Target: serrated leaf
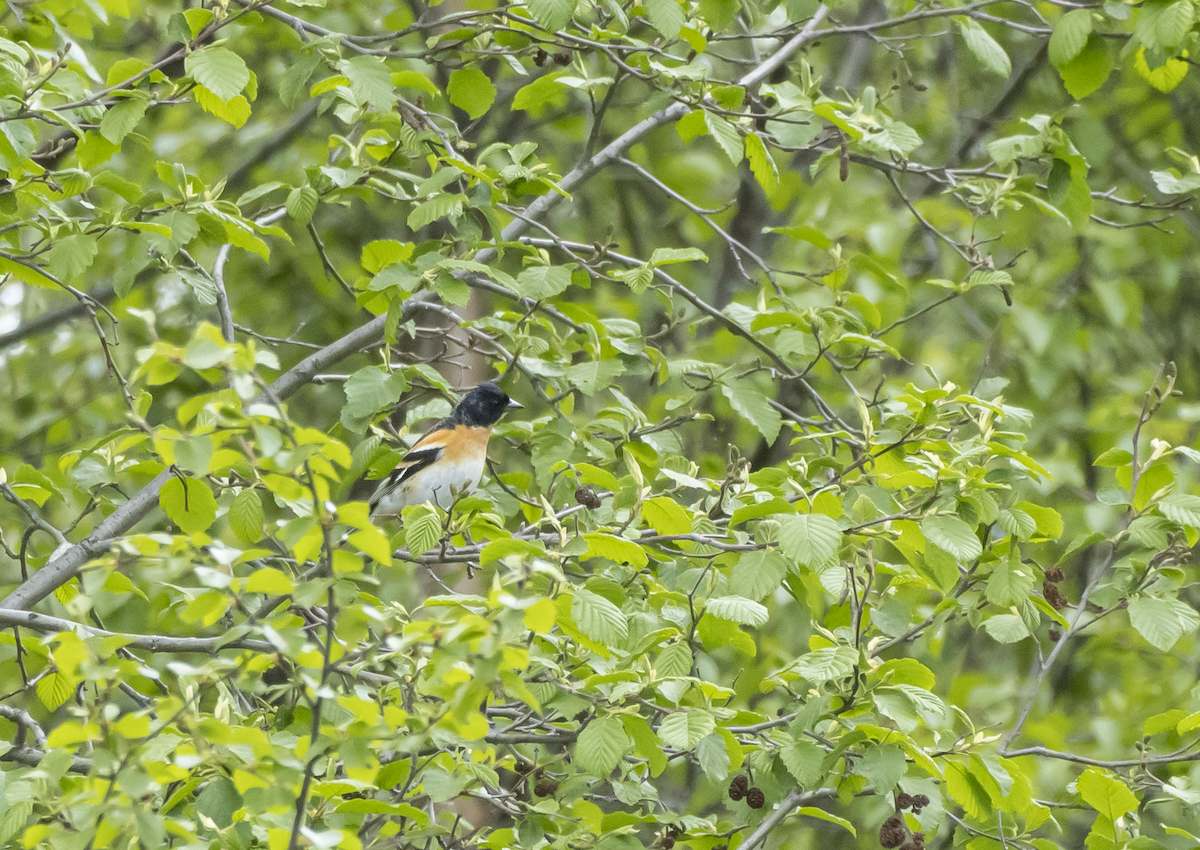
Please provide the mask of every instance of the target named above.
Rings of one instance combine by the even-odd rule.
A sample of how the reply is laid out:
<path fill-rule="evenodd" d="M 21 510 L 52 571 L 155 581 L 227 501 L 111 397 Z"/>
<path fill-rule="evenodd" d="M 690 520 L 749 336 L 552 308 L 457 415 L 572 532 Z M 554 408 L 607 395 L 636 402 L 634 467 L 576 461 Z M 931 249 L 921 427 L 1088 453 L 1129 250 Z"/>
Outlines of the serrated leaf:
<path fill-rule="evenodd" d="M 1034 578 L 1031 570 L 1019 561 L 1004 560 L 997 564 L 988 580 L 986 595 L 989 602 L 1004 608 L 1017 605 L 1025 599 L 1034 586 Z"/>
<path fill-rule="evenodd" d="M 561 266 L 532 266 L 523 270 L 517 277 L 517 285 L 515 289 L 518 295 L 538 301 L 557 296 L 567 289 L 571 283 L 571 274 L 569 269 Z"/>
<path fill-rule="evenodd" d="M 1076 783 L 1076 788 L 1084 802 L 1111 822 L 1138 808 L 1138 799 L 1128 787 L 1108 771 L 1097 767 L 1090 767 L 1081 774 Z"/>
<path fill-rule="evenodd" d="M 778 169 L 770 152 L 758 134 L 751 132 L 745 136 L 745 156 L 756 179 L 768 195 L 774 192 L 779 182 L 779 176 Z"/>
<path fill-rule="evenodd" d="M 495 100 L 497 90 L 485 73 L 477 68 L 464 68 L 451 71 L 447 88 L 447 96 L 452 104 L 464 110 L 472 120 L 484 116 Z"/>
<path fill-rule="evenodd" d="M 595 532 L 585 534 L 584 538 L 588 544 L 584 558 L 602 557 L 623 564 L 629 564 L 639 568 L 647 566 L 648 562 L 648 556 L 643 548 L 635 542 L 608 534 Z"/>
<path fill-rule="evenodd" d="M 61 280 L 67 282 L 81 275 L 91 267 L 98 253 L 98 246 L 96 238 L 90 234 L 78 233 L 64 236 L 56 239 L 47 255 L 47 265 L 49 272 Z"/>
<path fill-rule="evenodd" d="M 650 264 L 656 266 L 695 261 L 708 262 L 709 258 L 704 252 L 696 248 L 679 248 L 661 247 L 655 249 L 651 255 Z"/>
<path fill-rule="evenodd" d="M 616 359 L 604 359 L 606 360 L 586 361 L 572 365 L 565 370 L 564 376 L 568 384 L 588 396 L 594 396 L 597 392 L 608 388 L 618 376 L 624 374 L 625 370 L 624 364 Z"/>
<path fill-rule="evenodd" d="M 188 75 L 222 101 L 229 101 L 241 93 L 250 81 L 250 72 L 243 59 L 237 54 L 221 46 L 208 46 L 192 52 L 185 58 L 185 67 Z"/>
<path fill-rule="evenodd" d="M 264 510 L 258 493 L 254 489 L 247 488 L 240 491 L 235 498 L 230 508 L 229 515 L 230 526 L 239 539 L 248 542 L 255 542 L 263 538 Z"/>
<path fill-rule="evenodd" d="M 1142 596 L 1131 600 L 1128 605 L 1128 612 L 1131 624 L 1140 635 L 1157 648 L 1166 652 L 1186 633 L 1194 631 L 1200 624 L 1200 616 L 1182 600 Z"/>
<path fill-rule="evenodd" d="M 780 749 L 780 756 L 786 768 L 800 786 L 806 788 L 813 788 L 819 785 L 825 774 L 823 766 L 825 752 L 808 740 L 798 740 L 787 744 Z"/>
<path fill-rule="evenodd" d="M 169 518 L 184 532 L 189 534 L 205 531 L 211 526 L 216 516 L 217 504 L 212 492 L 203 482 L 190 478 L 173 477 L 164 484 L 159 493 L 159 503 Z"/>
<path fill-rule="evenodd" d="M 652 26 L 668 40 L 677 38 L 679 34 L 685 19 L 684 10 L 676 0 L 643 0 Z"/>
<path fill-rule="evenodd" d="M 1008 644 L 1017 642 L 1029 636 L 1030 632 L 1023 619 L 1017 614 L 1000 614 L 990 618 L 983 623 L 983 627 L 992 638 L 1001 643 Z"/>
<path fill-rule="evenodd" d="M 207 112 L 215 116 L 237 128 L 242 127 L 250 117 L 252 111 L 248 100 L 240 94 L 228 100 L 223 100 L 203 86 L 197 85 L 192 92 L 194 100 Z"/>
<path fill-rule="evenodd" d="M 743 625 L 758 627 L 765 625 L 768 621 L 769 617 L 766 607 L 759 603 L 741 596 L 725 596 L 709 598 L 704 605 L 705 612 L 724 619 Z"/>
<path fill-rule="evenodd" d="M 366 55 L 360 55 L 342 60 L 337 63 L 338 70 L 347 78 L 352 93 L 359 104 L 369 106 L 373 111 L 386 114 L 391 112 L 396 102 L 395 90 L 388 67 L 379 57 Z"/>
<path fill-rule="evenodd" d="M 713 733 L 698 741 L 695 750 L 697 759 L 706 776 L 715 781 L 721 781 L 728 776 L 731 763 L 729 752 L 724 739 L 720 734 Z"/>
<path fill-rule="evenodd" d="M 343 388 L 347 398 L 344 413 L 356 420 L 372 417 L 379 412 L 396 404 L 402 393 L 408 389 L 408 382 L 400 372 L 387 372 L 377 367 L 369 366 L 361 369 L 351 375 L 345 382 Z"/>
<path fill-rule="evenodd" d="M 685 642 L 679 641 L 668 645 L 659 655 L 654 666 L 658 676 L 667 678 L 688 676 L 691 672 L 693 663 L 693 656 L 691 650 Z"/>
<path fill-rule="evenodd" d="M 766 443 L 774 443 L 782 426 L 782 417 L 769 403 L 766 395 L 751 382 L 744 380 L 722 384 L 721 389 L 723 394 L 737 413 L 758 429 Z"/>
<path fill-rule="evenodd" d="M 316 191 L 308 185 L 292 189 L 286 200 L 285 208 L 290 218 L 303 226 L 307 225 L 311 220 L 318 204 L 319 197 Z"/>
<path fill-rule="evenodd" d="M 731 586 L 737 589 L 741 595 L 754 600 L 760 600 L 780 587 L 787 572 L 787 562 L 778 552 L 762 550 L 743 554 L 734 568 L 731 580 Z"/>
<path fill-rule="evenodd" d="M 561 29 L 570 21 L 576 6 L 575 0 L 529 0 L 528 7 L 538 24 L 545 29 L 553 32 Z"/>
<path fill-rule="evenodd" d="M 1058 66 L 1058 71 L 1068 93 L 1076 100 L 1080 100 L 1100 89 L 1108 79 L 1114 67 L 1103 37 L 1093 34 L 1088 40 L 1085 46 L 1073 59 Z"/>
<path fill-rule="evenodd" d="M 23 799 L 8 803 L 0 808 L 0 846 L 14 846 L 9 843 L 25 832 L 27 822 L 33 811 L 33 800 Z"/>
<path fill-rule="evenodd" d="M 100 123 L 100 134 L 112 144 L 119 145 L 123 140 L 139 123 L 146 112 L 148 101 L 144 96 L 137 95 L 122 99 L 105 111 Z"/>
<path fill-rule="evenodd" d="M 407 506 L 402 511 L 405 540 L 405 544 L 411 556 L 416 557 L 423 555 L 438 545 L 442 534 L 442 526 L 436 510 L 429 505 Z"/>
<path fill-rule="evenodd" d="M 692 531 L 692 523 L 691 518 L 686 510 L 669 497 L 662 496 L 648 499 L 643 502 L 642 509 L 643 518 L 657 533 L 666 535 L 687 534 Z"/>
<path fill-rule="evenodd" d="M 947 552 L 962 562 L 970 562 L 982 555 L 982 546 L 974 531 L 962 519 L 952 515 L 931 515 L 921 521 L 920 527 L 927 540 L 935 546 Z"/>
<path fill-rule="evenodd" d="M 1162 499 L 1158 506 L 1160 512 L 1169 519 L 1179 524 L 1195 528 L 1200 528 L 1200 496 L 1185 494 L 1173 494 Z"/>
<path fill-rule="evenodd" d="M 703 119 L 708 131 L 734 166 L 739 165 L 744 155 L 744 145 L 738 130 L 728 120 L 709 111 L 703 111 Z"/>
<path fill-rule="evenodd" d="M 1037 530 L 1037 523 L 1031 515 L 1024 511 L 1016 508 L 1001 510 L 997 518 L 997 523 L 1004 531 L 1022 541 L 1028 541 Z"/>
<path fill-rule="evenodd" d="M 415 231 L 449 215 L 456 215 L 461 211 L 464 200 L 463 196 L 456 194 L 439 194 L 416 206 L 408 215 L 407 222 L 409 228 Z"/>
<path fill-rule="evenodd" d="M 855 765 L 854 772 L 867 780 L 870 787 L 879 795 L 885 795 L 893 790 L 905 773 L 907 761 L 905 753 L 897 744 L 872 746 Z"/>
<path fill-rule="evenodd" d="M 618 717 L 605 717 L 592 720 L 580 734 L 574 750 L 573 761 L 579 768 L 600 779 L 607 779 L 630 748 L 631 744 L 621 721 Z"/>
<path fill-rule="evenodd" d="M 618 646 L 624 642 L 628 634 L 628 623 L 626 617 L 616 605 L 604 597 L 585 589 L 579 589 L 574 595 L 571 606 L 571 615 L 581 632 L 593 641 L 610 646 Z"/>
<path fill-rule="evenodd" d="M 821 567 L 836 556 L 841 540 L 841 532 L 834 520 L 822 514 L 802 514 L 798 515 L 779 515 L 777 518 L 780 523 L 779 542 L 781 550 L 785 557 L 811 568 Z"/>
<path fill-rule="evenodd" d="M 697 709 L 687 709 L 683 711 L 668 714 L 658 728 L 658 736 L 666 746 L 682 749 L 691 749 L 702 739 L 712 733 L 716 727 L 715 719 L 708 711 Z"/>
<path fill-rule="evenodd" d="M 1008 77 L 1011 72 L 1011 61 L 1004 49 L 979 23 L 969 18 L 960 18 L 958 22 L 965 42 L 972 53 L 986 68 L 1003 77 Z"/>
<path fill-rule="evenodd" d="M 1075 58 L 1083 49 L 1092 31 L 1092 12 L 1088 9 L 1075 9 L 1064 15 L 1056 24 L 1048 44 L 1048 57 L 1052 65 L 1057 67 Z"/>
<path fill-rule="evenodd" d="M 853 673 L 858 660 L 858 652 L 851 647 L 840 646 L 819 648 L 803 655 L 795 665 L 796 672 L 814 685 L 818 685 L 824 682 L 845 678 Z"/>
<path fill-rule="evenodd" d="M 71 678 L 57 670 L 37 680 L 36 692 L 39 699 L 48 710 L 55 711 L 69 699 L 74 694 L 74 683 Z"/>

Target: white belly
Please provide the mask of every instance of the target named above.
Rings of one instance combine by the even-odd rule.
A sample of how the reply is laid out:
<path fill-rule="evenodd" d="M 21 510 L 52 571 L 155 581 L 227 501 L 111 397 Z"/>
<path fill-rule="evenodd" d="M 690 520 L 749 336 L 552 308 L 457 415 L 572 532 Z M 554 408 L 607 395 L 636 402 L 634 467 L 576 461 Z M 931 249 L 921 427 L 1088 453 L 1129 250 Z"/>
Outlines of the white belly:
<path fill-rule="evenodd" d="M 480 458 L 477 462 L 450 464 L 441 462 L 414 475 L 394 491 L 381 499 L 375 511 L 376 515 L 399 515 L 402 509 L 407 506 L 433 502 L 443 508 L 449 508 L 455 492 L 464 492 L 475 488 L 481 479 L 484 469 L 484 459 Z"/>

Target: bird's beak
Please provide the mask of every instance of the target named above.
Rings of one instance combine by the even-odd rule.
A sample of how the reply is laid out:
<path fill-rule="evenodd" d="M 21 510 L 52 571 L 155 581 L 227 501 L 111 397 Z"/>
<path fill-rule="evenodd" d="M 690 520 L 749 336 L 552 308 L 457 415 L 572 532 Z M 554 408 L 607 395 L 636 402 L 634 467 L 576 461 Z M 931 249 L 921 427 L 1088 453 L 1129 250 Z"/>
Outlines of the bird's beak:
<path fill-rule="evenodd" d="M 524 406 L 514 399 L 510 398 L 507 407 L 510 409 L 524 409 Z"/>

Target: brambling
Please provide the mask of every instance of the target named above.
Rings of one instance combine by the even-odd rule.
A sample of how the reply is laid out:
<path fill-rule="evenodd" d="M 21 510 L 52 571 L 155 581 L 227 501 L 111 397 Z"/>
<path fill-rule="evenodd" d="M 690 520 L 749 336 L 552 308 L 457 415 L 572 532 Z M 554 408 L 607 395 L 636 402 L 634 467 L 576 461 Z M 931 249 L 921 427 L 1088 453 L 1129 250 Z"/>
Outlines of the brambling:
<path fill-rule="evenodd" d="M 381 482 L 369 501 L 371 516 L 399 516 L 405 506 L 434 502 L 448 509 L 455 494 L 469 491 L 479 484 L 485 467 L 488 442 L 492 427 L 508 409 L 523 407 L 492 382 L 483 382 L 465 396 L 454 408 L 450 416 L 439 421 L 418 440 L 392 471 Z"/>

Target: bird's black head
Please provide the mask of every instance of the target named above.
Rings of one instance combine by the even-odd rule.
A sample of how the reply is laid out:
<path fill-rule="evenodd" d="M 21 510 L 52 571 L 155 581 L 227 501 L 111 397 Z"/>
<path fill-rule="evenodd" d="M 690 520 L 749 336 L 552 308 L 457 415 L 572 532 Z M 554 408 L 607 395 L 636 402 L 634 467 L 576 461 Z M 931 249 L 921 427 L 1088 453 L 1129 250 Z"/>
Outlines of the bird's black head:
<path fill-rule="evenodd" d="M 464 397 L 454 409 L 451 418 L 455 423 L 473 427 L 489 427 L 495 424 L 510 407 L 521 407 L 494 383 L 489 381 L 481 383 Z"/>

